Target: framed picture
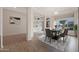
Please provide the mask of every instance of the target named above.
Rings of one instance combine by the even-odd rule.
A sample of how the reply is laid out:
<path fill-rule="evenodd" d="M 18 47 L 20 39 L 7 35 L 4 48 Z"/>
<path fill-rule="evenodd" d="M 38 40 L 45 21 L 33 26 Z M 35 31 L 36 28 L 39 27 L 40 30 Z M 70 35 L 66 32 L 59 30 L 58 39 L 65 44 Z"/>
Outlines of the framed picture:
<path fill-rule="evenodd" d="M 21 20 L 20 17 L 14 17 L 10 16 L 10 18 L 9 23 L 12 24 L 20 24 L 21 21 L 19 20 Z"/>

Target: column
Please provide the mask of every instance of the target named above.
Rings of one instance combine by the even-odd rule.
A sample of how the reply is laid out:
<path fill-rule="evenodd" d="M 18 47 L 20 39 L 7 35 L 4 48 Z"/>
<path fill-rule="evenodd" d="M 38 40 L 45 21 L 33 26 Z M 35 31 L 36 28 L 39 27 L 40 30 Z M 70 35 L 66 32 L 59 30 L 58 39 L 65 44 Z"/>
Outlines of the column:
<path fill-rule="evenodd" d="M 28 35 L 28 40 L 32 40 L 33 36 L 33 22 L 34 18 L 33 11 L 31 7 L 29 7 L 28 10 L 28 33 L 27 37 Z"/>
<path fill-rule="evenodd" d="M 1 28 L 0 27 L 1 31 L 1 42 L 0 46 L 1 44 L 0 48 L 3 48 L 3 8 L 0 8 L 0 15 L 1 15 L 0 19 L 1 23 L 0 21 L 0 26 Z"/>

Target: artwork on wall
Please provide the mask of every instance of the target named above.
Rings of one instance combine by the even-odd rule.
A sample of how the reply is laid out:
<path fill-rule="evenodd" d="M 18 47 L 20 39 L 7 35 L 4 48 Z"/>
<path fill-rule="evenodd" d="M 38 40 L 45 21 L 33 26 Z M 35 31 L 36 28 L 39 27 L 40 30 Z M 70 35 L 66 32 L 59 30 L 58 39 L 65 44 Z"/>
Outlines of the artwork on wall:
<path fill-rule="evenodd" d="M 44 17 L 42 16 L 35 16 L 34 18 L 33 29 L 34 27 L 34 32 L 39 32 L 44 31 Z"/>
<path fill-rule="evenodd" d="M 10 18 L 9 23 L 12 24 L 20 24 L 21 21 L 19 20 L 21 20 L 20 17 L 14 17 L 10 16 Z"/>

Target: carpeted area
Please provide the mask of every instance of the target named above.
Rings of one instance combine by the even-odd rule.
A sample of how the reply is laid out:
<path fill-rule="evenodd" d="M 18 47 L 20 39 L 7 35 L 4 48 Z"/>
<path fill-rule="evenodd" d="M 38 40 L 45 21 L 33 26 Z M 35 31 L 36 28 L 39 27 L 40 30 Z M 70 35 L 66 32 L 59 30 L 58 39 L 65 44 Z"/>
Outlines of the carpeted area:
<path fill-rule="evenodd" d="M 53 39 L 52 40 L 50 44 L 49 39 L 46 39 L 46 42 L 44 37 L 39 37 L 39 40 L 49 45 L 50 46 L 55 48 L 61 51 L 64 51 L 66 46 L 67 46 L 68 43 L 67 43 L 70 37 L 68 37 L 63 43 L 62 37 L 61 39 L 56 41 Z"/>
<path fill-rule="evenodd" d="M 63 43 L 63 38 L 60 38 L 60 39 L 56 41 L 55 42 L 53 38 L 51 44 L 49 40 L 50 39 L 46 39 L 46 42 L 45 39 L 45 35 L 43 34 L 44 35 L 39 35 L 38 33 L 37 37 L 38 35 L 39 40 L 48 45 L 55 48 L 56 49 L 62 52 L 77 52 L 78 50 L 78 38 L 71 36 L 66 37 L 64 42 Z"/>

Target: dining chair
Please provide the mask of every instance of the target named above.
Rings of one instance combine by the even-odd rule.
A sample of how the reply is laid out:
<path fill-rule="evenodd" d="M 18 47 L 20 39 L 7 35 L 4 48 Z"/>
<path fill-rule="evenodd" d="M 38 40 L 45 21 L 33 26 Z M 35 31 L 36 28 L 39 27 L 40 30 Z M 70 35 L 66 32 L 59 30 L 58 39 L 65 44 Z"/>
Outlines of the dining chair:
<path fill-rule="evenodd" d="M 68 33 L 68 29 L 65 29 L 63 34 L 62 32 L 60 35 L 60 37 L 63 37 L 63 43 L 65 39 L 66 36 L 67 38 Z"/>
<path fill-rule="evenodd" d="M 46 33 L 45 38 L 45 42 L 47 39 L 51 41 L 51 33 L 50 29 L 45 29 Z"/>

